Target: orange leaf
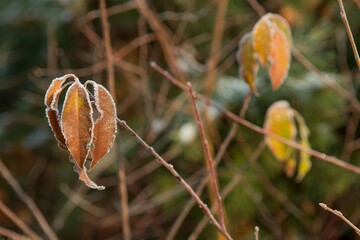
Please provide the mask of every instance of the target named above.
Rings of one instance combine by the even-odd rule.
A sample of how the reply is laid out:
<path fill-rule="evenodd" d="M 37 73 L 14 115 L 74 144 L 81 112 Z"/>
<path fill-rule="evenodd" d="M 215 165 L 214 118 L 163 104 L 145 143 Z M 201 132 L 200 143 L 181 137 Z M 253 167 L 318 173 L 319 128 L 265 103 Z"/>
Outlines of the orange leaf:
<path fill-rule="evenodd" d="M 271 43 L 271 24 L 267 18 L 267 15 L 265 15 L 256 23 L 252 31 L 253 39 L 253 47 L 254 51 L 257 53 L 260 63 L 265 67 L 267 67 L 268 59 L 269 53 L 270 55 Z"/>
<path fill-rule="evenodd" d="M 48 89 L 45 95 L 45 105 L 48 107 L 50 107 L 53 100 L 54 95 L 62 86 L 69 77 L 71 77 L 75 79 L 78 79 L 72 74 L 68 74 L 58 78 L 54 79 Z"/>
<path fill-rule="evenodd" d="M 294 119 L 294 113 L 292 109 L 287 101 L 279 101 L 272 104 L 269 108 L 267 112 L 264 127 L 265 130 L 289 140 L 294 141 L 296 137 L 297 131 Z M 293 152 L 292 148 L 268 136 L 265 136 L 265 141 L 267 145 L 275 157 L 280 161 L 284 161 L 288 160 L 291 156 Z"/>
<path fill-rule="evenodd" d="M 73 84 L 72 84 L 68 90 L 66 95 L 62 113 L 62 130 L 66 140 L 66 145 L 75 163 L 80 169 L 84 169 L 84 164 L 87 158 L 90 151 L 91 146 L 93 137 L 93 129 L 92 110 L 88 93 L 85 88 L 81 85 L 79 81 L 77 81 Z"/>
<path fill-rule="evenodd" d="M 293 177 L 295 172 L 296 166 L 296 160 L 292 157 L 291 157 L 285 161 L 284 166 L 284 171 L 287 177 L 289 178 Z"/>
<path fill-rule="evenodd" d="M 67 150 L 66 146 L 65 139 L 61 130 L 60 123 L 60 117 L 58 109 L 58 101 L 61 93 L 63 89 L 73 82 L 73 81 L 68 82 L 70 83 L 64 84 L 69 77 L 76 78 L 73 74 L 69 74 L 62 77 L 54 79 L 48 89 L 45 96 L 45 105 L 47 106 L 46 111 L 46 116 L 48 120 L 48 122 L 58 142 L 58 146 L 63 150 Z"/>
<path fill-rule="evenodd" d="M 87 81 L 84 85 L 91 84 L 94 89 L 94 93 L 95 107 L 99 115 L 95 121 L 94 130 L 94 137 L 93 148 L 90 153 L 92 160 L 90 170 L 108 153 L 113 144 L 115 138 L 116 128 L 116 109 L 115 104 L 110 93 L 102 86 L 93 81 Z"/>
<path fill-rule="evenodd" d="M 277 14 L 273 14 L 269 13 L 270 14 L 267 14 L 271 22 L 282 31 L 285 35 L 289 43 L 289 44 L 291 48 L 292 42 L 292 36 L 290 26 L 286 20 L 281 16 Z"/>
<path fill-rule="evenodd" d="M 287 76 L 290 64 L 291 57 L 290 54 L 290 44 L 285 35 L 277 26 L 272 29 L 272 40 L 271 38 L 272 44 L 271 49 L 269 57 L 271 64 L 269 71 L 269 73 L 273 89 L 275 90 L 279 88 Z"/>
<path fill-rule="evenodd" d="M 61 130 L 61 128 L 59 122 L 60 122 L 57 110 L 53 110 L 49 108 L 47 108 L 46 111 L 46 116 L 48 120 L 48 122 L 54 134 L 54 135 L 58 142 L 58 146 L 62 149 L 66 151 L 66 149 L 67 151 L 65 138 Z"/>
<path fill-rule="evenodd" d="M 256 95 L 258 95 L 255 84 L 256 75 L 258 70 L 258 64 L 255 58 L 253 46 L 252 41 L 252 35 L 253 34 L 249 33 L 245 35 L 244 35 L 241 40 L 239 44 L 239 50 L 237 55 L 239 64 L 240 64 L 240 73 L 241 75 L 248 84 L 249 85 L 252 92 Z"/>

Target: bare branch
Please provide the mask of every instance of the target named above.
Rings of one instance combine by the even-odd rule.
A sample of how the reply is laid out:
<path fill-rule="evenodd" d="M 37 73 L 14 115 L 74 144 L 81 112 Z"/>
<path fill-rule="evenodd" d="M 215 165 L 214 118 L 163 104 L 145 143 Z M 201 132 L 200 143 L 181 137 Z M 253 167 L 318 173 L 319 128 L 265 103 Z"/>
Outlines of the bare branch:
<path fill-rule="evenodd" d="M 195 97 L 192 88 L 191 84 L 189 82 L 187 83 L 188 87 L 188 91 L 190 95 L 193 104 L 195 115 L 195 117 L 196 121 L 201 133 L 204 152 L 206 156 L 206 158 L 210 171 L 211 175 L 212 183 L 214 187 L 218 207 L 219 219 L 221 225 L 224 231 L 226 231 L 226 226 L 225 226 L 223 210 L 222 206 L 222 202 L 219 190 L 218 182 L 217 177 L 216 170 L 214 166 L 214 161 L 211 155 L 211 154 L 208 142 L 205 131 L 197 106 Z"/>
<path fill-rule="evenodd" d="M 343 215 L 340 211 L 336 210 L 334 210 L 329 207 L 325 204 L 323 203 L 319 203 L 319 204 L 324 210 L 328 211 L 337 216 L 350 226 L 350 227 L 354 229 L 357 235 L 360 236 L 360 229 L 355 226 L 355 225 L 344 216 Z"/>
<path fill-rule="evenodd" d="M 10 219 L 26 234 L 31 238 L 35 240 L 40 239 L 42 238 L 34 232 L 25 222 L 21 219 L 10 209 L 0 200 L 0 211 Z"/>
<path fill-rule="evenodd" d="M 49 225 L 45 218 L 33 200 L 26 194 L 17 181 L 12 175 L 9 170 L 2 161 L 0 158 L 0 172 L 3 177 L 13 189 L 19 197 L 28 207 L 28 208 L 35 218 L 43 230 L 50 240 L 56 240 L 58 239 L 56 235 Z"/>
<path fill-rule="evenodd" d="M 355 59 L 359 69 L 360 71 L 360 59 L 359 54 L 357 50 L 357 49 L 353 36 L 349 23 L 347 17 L 346 12 L 344 7 L 343 2 L 342 0 L 338 0 L 338 2 L 340 9 L 340 14 L 343 21 L 349 38 L 353 51 Z"/>
<path fill-rule="evenodd" d="M 263 128 L 256 125 L 244 119 L 239 117 L 218 104 L 215 103 L 202 95 L 198 93 L 194 92 L 195 97 L 200 100 L 207 104 L 209 104 L 213 106 L 223 113 L 226 117 L 260 134 L 268 136 L 300 151 L 303 151 L 320 160 L 325 161 L 340 167 L 351 172 L 358 174 L 360 174 L 360 168 L 358 167 L 343 161 L 335 157 L 326 155 L 326 154 L 315 150 L 310 148 L 306 148 L 297 143 L 293 141 L 288 140 L 282 137 L 265 130 Z M 187 86 L 175 78 L 168 72 L 159 67 L 155 62 L 151 62 L 151 66 L 162 75 L 169 80 L 176 86 L 187 92 Z"/>
<path fill-rule="evenodd" d="M 207 216 L 215 227 L 216 227 L 218 231 L 222 233 L 228 239 L 232 239 L 232 237 L 226 232 L 224 232 L 221 226 L 217 220 L 215 218 L 208 207 L 199 197 L 191 187 L 179 174 L 174 168 L 171 164 L 167 163 L 154 149 L 154 148 L 150 146 L 133 130 L 127 125 L 125 121 L 118 119 L 117 120 L 117 121 L 121 127 L 125 129 L 144 147 L 157 159 L 159 163 L 165 167 L 171 174 L 175 176 L 176 180 L 182 185 L 183 185 L 188 192 L 194 199 L 198 204 L 199 206 Z"/>
<path fill-rule="evenodd" d="M 0 226 L 0 235 L 3 236 L 7 237 L 11 239 L 18 240 L 28 240 L 28 238 L 21 235 L 15 232 L 8 229 L 4 228 Z"/>

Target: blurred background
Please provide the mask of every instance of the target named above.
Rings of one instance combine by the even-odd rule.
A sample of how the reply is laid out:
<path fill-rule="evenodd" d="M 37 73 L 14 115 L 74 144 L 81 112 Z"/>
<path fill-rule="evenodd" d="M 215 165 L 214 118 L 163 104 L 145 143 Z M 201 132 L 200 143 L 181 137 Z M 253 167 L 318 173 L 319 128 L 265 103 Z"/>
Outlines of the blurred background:
<path fill-rule="evenodd" d="M 197 205 L 191 207 L 178 227 L 173 226 L 191 198 L 181 185 L 126 131 L 119 129 L 116 141 L 117 149 L 111 151 L 90 175 L 99 184 L 107 187 L 104 191 L 90 190 L 79 181 L 66 152 L 59 149 L 45 117 L 44 95 L 52 79 L 68 73 L 76 74 L 82 82 L 90 79 L 107 86 L 106 56 L 98 0 L 1 0 L 0 8 L 0 152 L 2 175 L 7 167 L 19 184 L 39 208 L 50 226 L 60 239 L 123 239 L 124 227 L 118 175 L 119 167 L 125 168 L 131 239 L 186 239 L 191 236 L 195 239 L 222 239 L 207 219 L 202 228 L 198 225 L 205 216 Z M 206 172 L 201 140 L 192 112 L 192 106 L 187 93 L 179 89 L 150 67 L 150 62 L 154 61 L 182 81 L 189 81 L 198 90 L 237 115 L 249 88 L 239 76 L 236 55 L 240 38 L 251 29 L 259 18 L 254 1 L 159 0 L 153 1 L 106 1 L 114 62 L 118 117 L 124 120 L 167 161 L 173 165 L 195 190 L 204 178 Z M 356 233 L 338 218 L 317 206 L 321 202 L 339 210 L 356 225 L 360 227 L 360 176 L 314 158 L 312 169 L 300 184 L 286 177 L 280 164 L 264 146 L 262 136 L 240 125 L 218 167 L 219 187 L 227 192 L 223 199 L 226 222 L 230 233 L 235 239 L 254 239 L 254 226 L 260 226 L 260 239 L 356 239 Z M 322 81 L 318 73 L 333 84 L 344 87 L 355 100 L 359 94 L 360 75 L 339 12 L 338 2 L 334 0 L 259 0 L 259 4 L 268 12 L 281 14 L 290 23 L 293 36 L 293 45 L 316 69 L 310 69 L 293 57 L 288 77 L 279 91 L 273 92 L 266 71 L 261 69 L 256 83 L 261 96 L 252 98 L 245 119 L 262 127 L 267 108 L 275 101 L 285 100 L 304 117 L 310 129 L 310 141 L 312 148 L 360 167 L 359 113 L 349 101 Z M 25 233 L 3 211 L 7 207 L 38 235 L 48 238 L 23 201 L 5 179 L 0 177 L 0 227 L 21 234 Z M 211 106 L 207 111 L 208 131 L 214 156 L 229 132 L 232 122 Z M 345 5 L 355 41 L 360 47 L 360 1 L 348 0 Z M 210 206 L 215 201 L 210 186 L 199 195 Z M 225 9 L 218 17 L 221 7 Z"/>

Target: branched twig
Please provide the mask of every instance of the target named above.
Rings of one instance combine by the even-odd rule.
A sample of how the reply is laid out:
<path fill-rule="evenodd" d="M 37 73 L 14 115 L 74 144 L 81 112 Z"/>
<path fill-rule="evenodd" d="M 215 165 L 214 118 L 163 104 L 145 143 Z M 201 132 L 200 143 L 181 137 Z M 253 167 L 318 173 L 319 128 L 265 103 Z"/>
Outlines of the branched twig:
<path fill-rule="evenodd" d="M 117 120 L 118 124 L 125 129 L 134 137 L 135 137 L 139 144 L 140 144 L 144 147 L 156 158 L 158 162 L 166 168 L 171 174 L 175 176 L 176 180 L 182 185 L 183 185 L 188 192 L 194 199 L 198 204 L 199 206 L 207 216 L 215 227 L 216 227 L 218 231 L 225 235 L 227 239 L 232 239 L 232 237 L 226 232 L 224 232 L 221 226 L 217 220 L 215 218 L 208 207 L 207 206 L 199 197 L 191 187 L 179 174 L 174 168 L 171 164 L 167 163 L 154 149 L 154 148 L 150 146 L 133 130 L 127 125 L 125 121 L 118 119 Z"/>
<path fill-rule="evenodd" d="M 353 36 L 349 23 L 347 17 L 346 12 L 344 7 L 343 2 L 342 0 L 338 0 L 338 2 L 340 9 L 340 14 L 345 26 L 353 51 L 356 62 L 359 69 L 360 71 L 360 59 L 359 54 L 357 50 L 357 49 Z"/>
<path fill-rule="evenodd" d="M 242 173 L 249 164 L 252 164 L 258 159 L 265 148 L 265 144 L 263 140 L 258 146 L 256 149 L 248 159 L 246 162 L 246 165 L 242 165 L 244 166 L 239 170 L 233 172 L 235 172 L 231 180 L 221 193 L 222 198 L 225 199 L 228 195 L 233 189 L 234 187 L 238 186 L 240 181 L 242 178 Z M 202 232 L 205 227 L 207 223 L 205 217 L 203 217 L 203 218 L 198 224 L 195 228 L 195 229 L 189 238 L 189 240 L 194 240 L 198 239 L 198 235 Z M 213 206 L 212 209 L 213 210 L 215 206 Z"/>
<path fill-rule="evenodd" d="M 239 117 L 218 104 L 215 103 L 202 95 L 198 93 L 194 92 L 195 97 L 200 100 L 204 102 L 205 104 L 209 104 L 215 107 L 220 111 L 228 118 L 260 134 L 268 136 L 278 141 L 298 150 L 305 152 L 316 158 L 320 160 L 325 161 L 357 174 L 360 174 L 360 168 L 351 164 L 345 162 L 337 158 L 332 156 L 328 156 L 325 154 L 310 148 L 306 148 L 299 144 L 293 141 L 288 140 L 282 137 L 271 132 L 267 131 L 260 127 L 244 119 Z M 162 75 L 169 80 L 176 86 L 187 92 L 187 86 L 175 78 L 168 72 L 159 67 L 155 62 L 151 62 L 151 66 Z"/>
<path fill-rule="evenodd" d="M 212 158 L 209 146 L 204 127 L 201 119 L 199 113 L 197 106 L 196 101 L 191 84 L 189 82 L 187 83 L 188 87 L 188 91 L 190 95 L 193 105 L 194 109 L 195 117 L 198 127 L 199 127 L 202 139 L 203 147 L 210 170 L 212 182 L 215 192 L 217 201 L 219 218 L 220 225 L 221 225 L 224 231 L 226 231 L 226 228 L 224 220 L 224 216 L 223 212 L 221 196 L 220 195 L 216 171 L 213 158 Z"/>
<path fill-rule="evenodd" d="M 108 21 L 106 8 L 106 4 L 105 0 L 100 0 L 100 6 L 102 25 L 104 41 L 106 53 L 107 62 L 107 66 L 108 80 L 109 90 L 113 98 L 116 102 L 115 78 L 114 63 L 110 35 L 110 27 Z M 130 222 L 129 215 L 128 196 L 127 191 L 126 176 L 125 167 L 122 160 L 120 160 L 118 175 L 119 177 L 119 193 L 121 200 L 121 206 L 122 210 L 121 213 L 123 228 L 123 238 L 126 240 L 130 240 L 131 238 Z"/>
<path fill-rule="evenodd" d="M 26 234 L 31 238 L 35 240 L 40 239 L 42 238 L 34 232 L 25 222 L 21 219 L 10 209 L 0 200 L 0 211 L 10 219 Z"/>
<path fill-rule="evenodd" d="M 190 199 L 181 212 L 178 216 L 176 220 L 168 233 L 168 234 L 166 238 L 167 240 L 174 239 L 175 236 L 178 231 L 178 230 L 195 203 L 194 199 Z M 235 135 L 238 128 L 238 125 L 235 121 L 228 132 L 225 139 L 220 146 L 215 158 L 215 167 L 218 165 L 225 153 L 227 148 L 231 142 Z M 250 90 L 247 95 L 246 95 L 242 106 L 240 112 L 240 116 L 243 118 L 248 108 L 251 98 L 252 94 Z M 201 195 L 201 194 L 206 186 L 210 178 L 210 173 L 208 172 L 206 176 L 202 181 L 197 188 L 196 193 L 197 195 Z"/>
<path fill-rule="evenodd" d="M 31 198 L 26 194 L 17 181 L 12 175 L 9 170 L 2 161 L 0 158 L 0 172 L 3 177 L 13 189 L 19 197 L 28 207 L 30 211 L 33 215 L 47 236 L 50 240 L 56 240 L 58 239 L 56 235 L 49 225 L 45 218 L 37 206 Z"/>
<path fill-rule="evenodd" d="M 334 210 L 329 207 L 325 204 L 323 203 L 319 203 L 319 204 L 324 210 L 328 211 L 337 216 L 350 226 L 350 227 L 354 229 L 357 235 L 360 236 L 360 229 L 357 227 L 344 216 L 343 215 L 340 211 L 336 210 Z"/>

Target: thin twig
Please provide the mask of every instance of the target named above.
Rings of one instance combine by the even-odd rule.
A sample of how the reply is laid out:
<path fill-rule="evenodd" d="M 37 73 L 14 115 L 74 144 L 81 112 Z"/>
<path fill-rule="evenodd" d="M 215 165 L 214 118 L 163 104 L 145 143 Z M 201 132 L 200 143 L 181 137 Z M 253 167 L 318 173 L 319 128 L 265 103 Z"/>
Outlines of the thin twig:
<path fill-rule="evenodd" d="M 112 51 L 110 33 L 110 27 L 108 22 L 106 8 L 106 4 L 105 0 L 100 0 L 101 19 L 102 25 L 103 34 L 105 51 L 106 52 L 107 68 L 108 80 L 109 90 L 113 98 L 116 99 L 115 86 L 115 81 L 114 64 Z"/>
<path fill-rule="evenodd" d="M 57 240 L 58 239 L 56 235 L 49 225 L 45 218 L 33 200 L 26 194 L 17 181 L 12 175 L 9 170 L 2 161 L 0 158 L 0 173 L 1 173 L 3 177 L 13 189 L 19 197 L 28 207 L 30 211 L 33 215 L 49 239 L 53 240 Z"/>
<path fill-rule="evenodd" d="M 217 202 L 218 207 L 219 221 L 225 232 L 226 228 L 224 220 L 224 215 L 222 206 L 222 202 L 220 194 L 219 189 L 216 170 L 214 166 L 214 161 L 211 154 L 207 137 L 206 136 L 205 130 L 197 107 L 196 101 L 191 84 L 191 83 L 187 82 L 188 87 L 188 91 L 190 95 L 193 105 L 195 114 L 195 118 L 201 134 L 203 146 L 203 148 L 210 170 L 212 182 L 215 191 Z"/>
<path fill-rule="evenodd" d="M 97 217 L 103 217 L 105 214 L 104 209 L 97 206 L 93 204 L 89 201 L 86 199 L 85 199 L 83 195 L 70 189 L 69 185 L 63 184 L 59 186 L 61 187 L 60 188 L 61 192 L 71 201 L 78 206 L 89 213 Z"/>
<path fill-rule="evenodd" d="M 334 82 L 328 77 L 325 75 L 312 63 L 298 50 L 298 49 L 294 48 L 292 50 L 292 54 L 295 58 L 298 61 L 309 71 L 310 71 L 316 74 L 323 83 L 335 91 L 338 95 L 347 100 L 352 104 L 357 111 L 360 111 L 360 104 L 359 102 L 353 94 L 339 85 Z"/>
<path fill-rule="evenodd" d="M 175 53 L 176 49 L 173 43 L 173 38 L 174 36 L 169 30 L 161 21 L 158 16 L 151 10 L 145 0 L 136 0 L 140 14 L 145 18 L 156 35 L 160 45 L 162 46 L 164 56 L 167 61 L 170 68 L 176 75 L 181 81 L 186 82 L 186 77 L 182 71 L 178 67 L 177 57 Z"/>
<path fill-rule="evenodd" d="M 257 226 L 256 225 L 254 233 L 255 239 L 255 240 L 259 240 L 259 227 Z"/>
<path fill-rule="evenodd" d="M 36 240 L 37 239 L 41 239 L 41 237 L 37 234 L 21 219 L 10 209 L 0 200 L 0 211 L 10 219 L 26 234 L 31 238 Z"/>
<path fill-rule="evenodd" d="M 271 137 L 278 141 L 298 150 L 305 152 L 314 157 L 320 160 L 325 161 L 349 171 L 360 175 L 360 168 L 358 167 L 343 161 L 335 157 L 326 155 L 326 154 L 315 150 L 310 148 L 306 148 L 299 144 L 293 141 L 288 140 L 282 137 L 271 132 L 267 131 L 260 127 L 244 119 L 239 117 L 235 114 L 229 111 L 220 105 L 212 101 L 200 94 L 196 92 L 194 92 L 195 97 L 200 100 L 204 102 L 205 104 L 209 104 L 213 106 L 223 113 L 226 117 L 260 134 Z M 174 85 L 186 91 L 187 91 L 187 85 L 181 82 L 175 78 L 168 72 L 159 67 L 155 62 L 151 62 L 151 66 L 162 75 L 167 79 L 171 81 Z"/>
<path fill-rule="evenodd" d="M 232 178 L 231 180 L 223 190 L 221 193 L 221 197 L 225 199 L 228 195 L 238 184 L 241 179 L 242 179 L 240 174 L 235 174 Z M 204 229 L 208 223 L 206 218 L 204 216 L 195 228 L 193 232 L 189 237 L 188 240 L 194 240 L 199 239 L 199 236 L 200 234 Z M 211 211 L 215 211 L 215 210 L 217 206 L 215 203 L 211 208 Z"/>
<path fill-rule="evenodd" d="M 345 26 L 353 51 L 356 62 L 359 69 L 360 71 L 360 59 L 359 54 L 357 50 L 357 49 L 353 36 L 349 23 L 347 17 L 346 12 L 344 7 L 343 2 L 342 0 L 338 0 L 338 2 L 340 9 L 340 14 Z"/>
<path fill-rule="evenodd" d="M 173 239 L 178 231 L 178 230 L 195 203 L 194 199 L 190 199 L 184 207 L 174 223 L 171 228 L 166 238 L 168 240 Z M 216 155 L 215 160 L 215 168 L 219 164 L 225 153 L 227 148 L 235 136 L 236 132 L 238 128 L 238 124 L 234 121 L 231 127 L 220 147 Z M 249 105 L 252 94 L 250 90 L 245 98 L 242 106 L 240 112 L 240 117 L 244 117 Z M 205 188 L 207 184 L 210 179 L 210 174 L 208 171 L 207 174 L 199 185 L 196 190 L 196 194 L 200 196 Z"/>
<path fill-rule="evenodd" d="M 344 144 L 343 149 L 341 156 L 341 159 L 348 162 L 351 157 L 352 153 L 354 150 L 354 141 L 356 137 L 356 130 L 358 129 L 360 118 L 360 113 L 356 111 L 352 111 L 351 117 L 350 118 L 347 123 L 346 132 L 344 140 Z"/>
<path fill-rule="evenodd" d="M 107 61 L 107 66 L 108 80 L 109 90 L 113 98 L 116 102 L 115 76 L 113 54 L 111 44 L 110 31 L 110 27 L 108 21 L 106 6 L 105 0 L 100 0 L 100 5 L 101 17 L 103 33 L 106 55 Z M 118 175 L 119 179 L 119 193 L 121 200 L 121 213 L 123 228 L 123 238 L 126 240 L 130 240 L 131 238 L 130 222 L 129 215 L 128 196 L 127 191 L 126 176 L 125 167 L 123 161 L 125 159 L 121 159 L 119 165 Z"/>
<path fill-rule="evenodd" d="M 167 163 L 154 149 L 154 148 L 150 146 L 133 130 L 127 125 L 125 121 L 118 119 L 117 120 L 118 124 L 125 129 L 144 147 L 157 159 L 159 163 L 165 167 L 171 174 L 175 176 L 176 180 L 182 185 L 183 185 L 188 192 L 195 200 L 198 204 L 199 206 L 207 216 L 215 227 L 217 228 L 217 230 L 225 235 L 227 239 L 232 239 L 232 237 L 224 231 L 219 223 L 215 218 L 208 207 L 207 206 L 199 197 L 191 187 L 179 174 L 174 168 L 171 164 Z"/>
<path fill-rule="evenodd" d="M 247 0 L 250 5 L 259 16 L 262 16 L 266 14 L 266 12 L 264 8 L 255 0 Z"/>
<path fill-rule="evenodd" d="M 223 37 L 224 36 L 225 20 L 228 3 L 228 0 L 218 0 L 217 3 L 216 10 L 217 8 L 215 22 L 214 26 L 212 42 L 211 41 L 210 57 L 207 63 L 207 73 L 204 81 L 205 87 L 205 94 L 209 97 L 212 92 L 215 81 L 216 80 L 217 70 L 216 66 L 217 66 L 219 54 L 216 54 L 220 51 Z"/>
<path fill-rule="evenodd" d="M 28 240 L 28 238 L 21 235 L 11 230 L 4 228 L 0 226 L 0 236 L 2 236 L 15 240 Z"/>
<path fill-rule="evenodd" d="M 234 187 L 238 186 L 240 181 L 242 178 L 243 172 L 249 164 L 252 164 L 258 159 L 265 148 L 265 142 L 261 141 L 255 150 L 248 159 L 247 158 L 246 164 L 244 164 L 240 170 L 234 171 L 234 174 L 231 180 L 225 187 L 221 193 L 222 198 L 225 199 L 229 193 L 233 190 Z M 203 217 L 203 218 L 198 224 L 195 228 L 195 229 L 189 238 L 189 240 L 193 240 L 198 239 L 198 235 L 202 232 L 205 227 L 207 223 L 206 218 Z M 211 210 L 214 210 L 215 205 L 213 205 Z"/>
<path fill-rule="evenodd" d="M 336 210 L 334 210 L 329 207 L 325 204 L 323 203 L 319 203 L 319 204 L 324 210 L 328 211 L 337 216 L 340 218 L 352 228 L 353 228 L 358 236 L 360 236 L 360 229 L 357 227 L 350 221 L 344 216 L 343 215 L 340 211 Z"/>
<path fill-rule="evenodd" d="M 123 3 L 106 9 L 107 13 L 107 16 L 110 16 L 118 14 L 135 9 L 137 7 L 136 2 L 132 1 L 128 1 L 128 2 Z M 86 21 L 91 21 L 97 18 L 101 17 L 101 11 L 97 10 L 94 10 L 90 11 L 83 17 L 86 18 Z"/>

